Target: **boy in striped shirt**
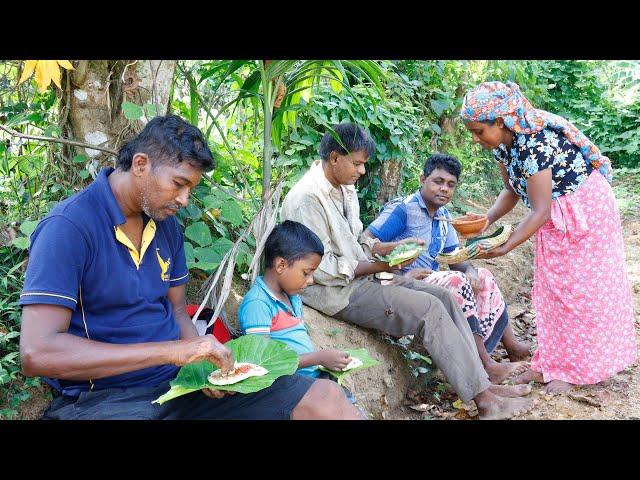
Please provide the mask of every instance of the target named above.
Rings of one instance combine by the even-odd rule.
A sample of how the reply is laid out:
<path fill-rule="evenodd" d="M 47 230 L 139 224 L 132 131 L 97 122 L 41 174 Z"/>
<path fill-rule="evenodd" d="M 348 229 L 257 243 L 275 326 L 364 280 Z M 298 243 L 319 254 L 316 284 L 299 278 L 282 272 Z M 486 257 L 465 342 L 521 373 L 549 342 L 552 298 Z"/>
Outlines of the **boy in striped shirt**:
<path fill-rule="evenodd" d="M 320 263 L 324 252 L 324 247 L 317 235 L 299 222 L 286 221 L 275 227 L 266 241 L 264 253 L 265 272 L 263 276 L 259 276 L 241 303 L 238 314 L 239 323 L 243 334 L 259 334 L 284 342 L 296 351 L 300 357 L 299 369 L 297 373 L 314 377 L 325 377 L 318 368 L 319 364 L 330 370 L 340 370 L 347 366 L 351 359 L 348 353 L 338 349 L 315 349 L 303 321 L 302 301 L 299 294 L 313 282 L 313 273 Z"/>

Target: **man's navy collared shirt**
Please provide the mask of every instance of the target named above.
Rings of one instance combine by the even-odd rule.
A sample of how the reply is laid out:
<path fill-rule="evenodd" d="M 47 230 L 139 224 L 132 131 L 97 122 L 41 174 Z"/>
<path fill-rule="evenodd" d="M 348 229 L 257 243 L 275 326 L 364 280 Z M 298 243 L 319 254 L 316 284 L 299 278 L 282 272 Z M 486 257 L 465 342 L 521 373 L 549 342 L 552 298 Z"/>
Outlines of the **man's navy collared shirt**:
<path fill-rule="evenodd" d="M 154 221 L 145 216 L 145 226 L 140 253 L 136 250 L 119 228 L 126 221 L 108 182 L 108 176 L 114 169 L 104 169 L 90 186 L 57 205 L 38 225 L 32 235 L 24 287 L 19 304 L 47 304 L 63 306 L 73 310 L 68 333 L 95 341 L 113 344 L 127 344 L 179 340 L 180 330 L 173 314 L 172 304 L 167 297 L 169 288 L 187 283 L 188 278 L 182 230 L 175 217 Z M 173 365 L 159 365 L 114 376 L 86 381 L 53 380 L 49 382 L 67 395 L 78 395 L 82 391 L 157 385 L 174 378 L 179 368 Z"/>

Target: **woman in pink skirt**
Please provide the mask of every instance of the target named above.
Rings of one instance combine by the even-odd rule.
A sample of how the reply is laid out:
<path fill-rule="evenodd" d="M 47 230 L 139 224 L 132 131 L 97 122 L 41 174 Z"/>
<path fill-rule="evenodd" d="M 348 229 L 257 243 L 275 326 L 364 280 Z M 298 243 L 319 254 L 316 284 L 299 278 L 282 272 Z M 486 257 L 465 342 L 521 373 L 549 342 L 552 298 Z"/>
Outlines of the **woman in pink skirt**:
<path fill-rule="evenodd" d="M 563 117 L 533 108 L 515 83 L 486 82 L 468 92 L 463 101 L 461 116 L 474 141 L 487 149 L 492 149 L 501 171 L 504 188 L 488 212 L 488 226 L 510 211 L 520 198 L 530 210 L 505 244 L 479 258 L 490 258 L 504 255 L 536 233 L 533 298 L 536 316 L 538 346 L 529 370 L 515 379 L 516 383 L 538 382 L 547 384 L 546 390 L 551 393 L 563 392 L 573 385 L 595 384 L 604 380 L 634 363 L 637 357 L 636 339 L 631 294 L 626 272 L 621 222 L 610 183 L 612 176 L 611 163 L 585 135 Z"/>

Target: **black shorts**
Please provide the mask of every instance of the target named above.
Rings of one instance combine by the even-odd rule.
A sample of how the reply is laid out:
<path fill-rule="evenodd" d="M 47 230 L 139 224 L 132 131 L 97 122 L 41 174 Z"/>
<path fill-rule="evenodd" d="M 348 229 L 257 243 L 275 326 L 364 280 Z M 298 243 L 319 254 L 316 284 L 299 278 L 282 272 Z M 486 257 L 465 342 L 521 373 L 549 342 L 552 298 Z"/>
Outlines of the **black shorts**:
<path fill-rule="evenodd" d="M 128 420 L 140 419 L 155 420 L 173 419 L 180 420 L 205 420 L 214 419 L 227 420 L 238 419 L 251 420 L 290 419 L 291 413 L 315 380 L 311 377 L 296 374 L 289 376 L 279 377 L 271 386 L 256 393 L 246 394 L 225 395 L 222 399 L 211 399 L 199 391 L 176 398 L 160 405 L 151 402 L 168 391 L 170 387 L 168 382 L 156 387 L 115 388 L 82 393 L 78 397 L 60 396 L 54 399 L 41 419 L 48 420 L 97 420 L 101 419 Z"/>

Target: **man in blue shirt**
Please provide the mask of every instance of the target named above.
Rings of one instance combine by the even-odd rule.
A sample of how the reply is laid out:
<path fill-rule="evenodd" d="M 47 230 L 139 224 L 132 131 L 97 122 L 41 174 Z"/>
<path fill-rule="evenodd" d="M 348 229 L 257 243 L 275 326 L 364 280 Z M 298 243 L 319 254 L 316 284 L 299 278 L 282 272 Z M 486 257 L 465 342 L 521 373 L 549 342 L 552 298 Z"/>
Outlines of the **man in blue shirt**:
<path fill-rule="evenodd" d="M 185 286 L 188 276 L 181 229 L 175 217 L 176 212 L 187 205 L 190 192 L 199 183 L 203 171 L 213 168 L 213 157 L 200 130 L 174 115 L 152 119 L 137 137 L 120 149 L 116 169 L 104 169 L 90 186 L 56 206 L 39 224 L 31 237 L 30 256 L 20 302 L 23 307 L 20 350 L 23 370 L 27 376 L 44 376 L 57 394 L 43 418 L 48 419 L 107 419 L 358 418 L 357 413 L 335 383 L 297 375 L 281 377 L 269 388 L 247 395 L 227 395 L 215 389 L 196 392 L 160 405 L 152 404 L 153 400 L 167 391 L 180 366 L 197 361 L 208 360 L 227 372 L 234 366 L 232 352 L 211 335 L 199 336 L 185 310 Z"/>
<path fill-rule="evenodd" d="M 498 382 L 524 368 L 524 364 L 518 361 L 528 358 L 530 345 L 518 341 L 511 328 L 505 303 L 494 277 L 487 269 L 475 267 L 468 261 L 450 265 L 450 271 L 439 271 L 439 265 L 435 259 L 438 254 L 451 252 L 459 246 L 457 234 L 448 222 L 438 219 L 452 217 L 445 205 L 452 199 L 463 167 L 456 157 L 445 154 L 434 154 L 426 160 L 420 180 L 420 189 L 407 197 L 390 201 L 364 233 L 383 242 L 393 242 L 408 238 L 419 238 L 424 240 L 427 248 L 414 263 L 402 269 L 407 276 L 446 288 L 451 292 L 467 318 L 483 365 L 492 381 Z M 501 339 L 513 363 L 498 363 L 491 358 L 490 354 Z"/>

